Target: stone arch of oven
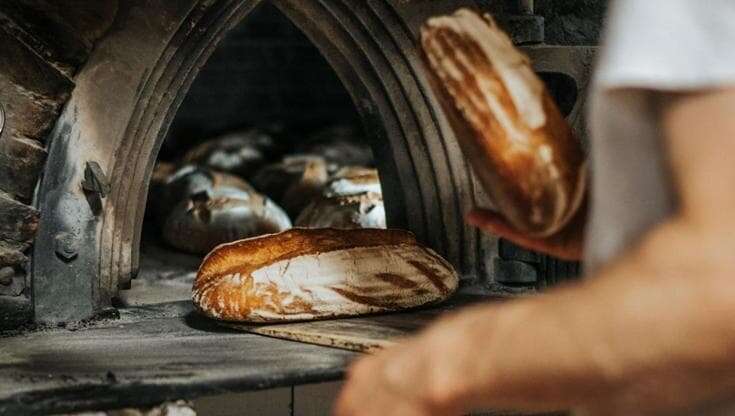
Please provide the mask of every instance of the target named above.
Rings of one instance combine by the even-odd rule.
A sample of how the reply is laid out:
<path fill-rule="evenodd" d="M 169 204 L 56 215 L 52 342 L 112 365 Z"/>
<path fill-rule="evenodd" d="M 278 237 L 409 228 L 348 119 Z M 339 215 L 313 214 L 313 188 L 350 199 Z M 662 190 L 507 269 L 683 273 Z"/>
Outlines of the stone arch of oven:
<path fill-rule="evenodd" d="M 198 72 L 230 28 L 240 23 L 262 0 L 138 0 L 122 3 L 113 27 L 97 45 L 76 79 L 76 87 L 52 133 L 49 153 L 36 203 L 42 213 L 32 264 L 32 290 L 36 321 L 49 323 L 90 318 L 106 308 L 119 289 L 125 289 L 138 271 L 138 252 L 148 184 L 159 149 L 176 112 Z M 273 4 L 305 33 L 326 58 L 350 94 L 361 115 L 378 160 L 391 225 L 410 229 L 423 241 L 447 257 L 470 280 L 482 270 L 487 241 L 462 223 L 463 211 L 482 197 L 473 184 L 472 176 L 427 84 L 416 43 L 419 25 L 426 17 L 472 1 L 363 0 L 270 0 Z M 109 179 L 109 189 L 90 189 L 83 181 Z M 70 256 L 54 255 L 60 248 Z"/>

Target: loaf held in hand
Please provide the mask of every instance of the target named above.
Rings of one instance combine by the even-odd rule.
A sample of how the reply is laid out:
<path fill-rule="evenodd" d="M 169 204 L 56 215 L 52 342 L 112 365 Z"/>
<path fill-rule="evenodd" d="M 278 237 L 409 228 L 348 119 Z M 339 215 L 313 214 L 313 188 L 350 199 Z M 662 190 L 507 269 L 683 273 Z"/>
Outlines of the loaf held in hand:
<path fill-rule="evenodd" d="M 533 236 L 544 237 L 555 234 L 565 226 L 578 210 L 584 195 L 586 183 L 585 156 L 579 143 L 542 82 L 534 72 L 527 57 L 516 49 L 509 37 L 499 28 L 490 16 L 482 16 L 468 9 L 461 9 L 454 14 L 430 19 L 422 29 L 421 41 L 431 81 L 462 148 L 496 208 L 514 227 Z"/>
<path fill-rule="evenodd" d="M 419 245 L 411 233 L 398 230 L 293 229 L 282 233 L 244 240 L 219 246 L 206 257 L 201 266 L 194 284 L 192 298 L 195 305 L 206 316 L 224 321 L 261 323 L 319 319 L 401 310 L 439 302 L 449 297 L 458 287 L 459 278 L 451 265 L 431 250 Z"/>

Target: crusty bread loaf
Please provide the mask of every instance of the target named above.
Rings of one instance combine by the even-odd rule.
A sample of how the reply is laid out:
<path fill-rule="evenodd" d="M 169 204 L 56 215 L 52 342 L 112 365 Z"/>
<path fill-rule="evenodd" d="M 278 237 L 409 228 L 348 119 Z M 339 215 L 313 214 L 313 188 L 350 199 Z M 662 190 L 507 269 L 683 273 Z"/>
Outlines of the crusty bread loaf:
<path fill-rule="evenodd" d="M 213 188 L 191 196 L 175 206 L 164 222 L 163 231 L 164 240 L 172 246 L 191 253 L 204 255 L 220 244 L 249 237 L 283 231 L 291 228 L 291 221 L 285 212 L 270 199 L 256 192 L 223 186 Z"/>
<path fill-rule="evenodd" d="M 224 172 L 248 178 L 260 168 L 271 160 L 279 153 L 278 144 L 274 137 L 266 131 L 255 129 L 236 131 L 217 137 L 205 140 L 197 146 L 189 150 L 184 156 L 183 162 L 204 166 L 217 171 Z"/>
<path fill-rule="evenodd" d="M 346 166 L 336 172 L 325 186 L 323 194 L 327 197 L 355 195 L 365 193 L 370 193 L 382 195 L 382 188 L 377 169 L 358 166 Z"/>
<path fill-rule="evenodd" d="M 270 322 L 321 319 L 399 310 L 439 302 L 450 296 L 458 287 L 458 277 L 452 266 L 431 250 L 419 245 L 411 233 L 397 230 L 374 230 L 294 229 L 282 233 L 244 240 L 219 246 L 206 257 L 199 269 L 193 288 L 192 299 L 197 308 L 208 317 L 232 322 Z"/>
<path fill-rule="evenodd" d="M 307 154 L 298 154 L 284 157 L 280 162 L 268 165 L 259 170 L 257 174 L 252 177 L 251 182 L 258 191 L 268 196 L 283 206 L 300 203 L 307 204 L 312 196 L 320 194 L 331 173 L 338 169 L 336 165 L 327 162 L 322 156 Z M 298 201 L 289 201 L 290 198 L 296 198 Z M 293 217 L 297 216 L 299 212 L 294 212 Z"/>
<path fill-rule="evenodd" d="M 165 169 L 171 168 L 163 164 L 159 164 L 155 170 L 151 185 L 152 192 L 155 184 L 154 180 L 163 180 L 150 195 L 149 203 L 154 208 L 159 221 L 164 222 L 166 218 L 181 201 L 187 200 L 196 194 L 207 191 L 228 189 L 229 190 L 238 190 L 246 193 L 255 194 L 256 192 L 253 187 L 239 177 L 225 173 L 215 171 L 205 167 L 189 164 L 180 167 L 166 175 Z"/>
<path fill-rule="evenodd" d="M 304 208 L 295 222 L 295 226 L 310 228 L 334 228 L 345 229 L 368 228 L 386 228 L 386 214 L 382 194 L 370 192 L 364 192 L 359 194 L 333 195 L 316 198 Z"/>
<path fill-rule="evenodd" d="M 454 14 L 430 19 L 422 29 L 421 41 L 431 81 L 462 148 L 497 209 L 515 228 L 540 237 L 551 235 L 561 230 L 574 215 L 582 200 L 586 185 L 585 156 L 580 145 L 542 82 L 534 72 L 527 57 L 515 48 L 510 39 L 496 24 L 490 16 L 483 17 L 469 9 L 461 9 Z"/>
<path fill-rule="evenodd" d="M 279 202 L 291 218 L 296 218 L 309 203 L 313 199 L 321 195 L 324 187 L 328 180 L 329 176 L 326 163 L 314 161 L 307 161 L 301 177 L 302 178 L 290 185 Z"/>
<path fill-rule="evenodd" d="M 317 154 L 323 156 L 329 163 L 333 163 L 341 165 L 355 165 L 372 166 L 374 163 L 373 153 L 368 143 L 365 139 L 362 129 L 358 124 L 337 124 L 322 129 L 309 136 L 306 140 L 301 140 L 296 144 L 295 153 L 310 154 Z"/>

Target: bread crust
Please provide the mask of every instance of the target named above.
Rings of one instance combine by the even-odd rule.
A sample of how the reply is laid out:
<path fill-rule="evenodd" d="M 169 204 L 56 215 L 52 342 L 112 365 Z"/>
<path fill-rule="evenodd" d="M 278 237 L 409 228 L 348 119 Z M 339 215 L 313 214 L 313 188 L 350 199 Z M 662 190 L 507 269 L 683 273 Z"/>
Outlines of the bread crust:
<path fill-rule="evenodd" d="M 377 169 L 357 166 L 348 166 L 342 168 L 334 174 L 326 185 L 323 193 L 325 197 L 345 196 L 366 193 L 370 193 L 382 195 L 382 187 Z"/>
<path fill-rule="evenodd" d="M 316 198 L 304 208 L 295 222 L 295 226 L 310 228 L 337 228 L 341 229 L 374 228 L 382 229 L 386 228 L 386 219 L 385 208 L 381 193 L 364 192 L 363 193 L 342 195 L 332 195 Z M 356 189 L 360 187 L 352 185 Z"/>
<path fill-rule="evenodd" d="M 322 156 L 309 154 L 285 156 L 280 162 L 266 165 L 253 176 L 251 182 L 258 191 L 267 195 L 279 204 L 287 205 L 285 199 L 292 197 L 307 201 L 310 196 L 320 193 L 328 178 L 328 174 L 338 167 L 327 162 Z M 308 196 L 304 197 L 296 193 L 305 191 Z M 305 175 L 308 180 L 304 184 Z M 326 172 L 322 177 L 322 170 Z M 306 172 L 311 169 L 311 173 Z"/>
<path fill-rule="evenodd" d="M 239 178 L 234 182 L 226 180 L 230 175 L 215 175 L 215 184 L 201 197 L 195 195 L 182 201 L 174 207 L 166 218 L 163 228 L 163 236 L 165 241 L 174 247 L 191 253 L 204 255 L 221 243 L 263 234 L 278 232 L 291 228 L 292 224 L 286 213 L 270 199 L 254 191 L 252 187 L 243 182 L 250 189 L 243 189 L 231 186 L 238 185 Z"/>
<path fill-rule="evenodd" d="M 457 289 L 459 279 L 452 266 L 431 250 L 419 245 L 411 233 L 398 230 L 381 230 L 293 229 L 282 233 L 243 240 L 219 246 L 204 259 L 193 285 L 192 298 L 198 310 L 209 317 L 225 321 L 262 323 L 333 318 L 406 309 L 443 301 Z"/>
<path fill-rule="evenodd" d="M 246 130 L 233 132 L 206 140 L 186 153 L 183 158 L 183 162 L 207 167 L 211 169 L 248 178 L 277 154 L 277 142 L 271 134 L 257 129 Z"/>
<path fill-rule="evenodd" d="M 544 237 L 558 233 L 572 218 L 580 206 L 586 188 L 586 160 L 580 144 L 540 79 L 534 73 L 527 57 L 517 50 L 507 35 L 498 28 L 492 18 L 467 9 L 462 9 L 451 15 L 431 19 L 423 26 L 421 41 L 430 80 L 463 151 L 498 211 L 516 228 L 533 236 Z"/>
<path fill-rule="evenodd" d="M 184 199 L 177 203 L 169 202 L 162 209 L 167 213 L 159 215 L 163 220 L 163 239 L 171 246 L 190 253 L 203 255 L 208 253 L 215 247 L 222 243 L 263 234 L 280 232 L 291 228 L 291 220 L 285 212 L 269 198 L 259 193 L 248 183 L 236 176 L 210 170 L 206 168 L 197 168 L 191 173 L 199 177 L 181 178 L 181 183 L 173 185 L 163 194 L 169 196 L 163 201 L 172 201 L 176 197 Z"/>

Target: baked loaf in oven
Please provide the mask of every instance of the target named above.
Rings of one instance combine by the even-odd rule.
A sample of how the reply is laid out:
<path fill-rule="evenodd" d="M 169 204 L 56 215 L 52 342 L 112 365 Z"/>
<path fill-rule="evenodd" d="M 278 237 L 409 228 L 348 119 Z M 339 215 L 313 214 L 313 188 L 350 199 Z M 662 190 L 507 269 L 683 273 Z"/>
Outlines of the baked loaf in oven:
<path fill-rule="evenodd" d="M 150 200 L 157 217 L 162 223 L 180 201 L 186 200 L 199 193 L 210 190 L 228 189 L 251 193 L 256 192 L 248 183 L 236 176 L 225 173 L 215 171 L 205 167 L 190 164 L 174 169 L 169 173 L 171 167 L 167 164 L 158 164 L 151 180 L 151 189 Z"/>
<path fill-rule="evenodd" d="M 163 229 L 164 240 L 171 246 L 190 253 L 204 255 L 220 244 L 231 241 L 259 235 L 284 231 L 291 228 L 291 221 L 285 212 L 270 199 L 254 191 L 222 186 L 209 189 L 193 195 L 176 205 L 166 219 Z"/>
<path fill-rule="evenodd" d="M 257 129 L 248 129 L 250 130 L 237 131 L 218 137 L 203 141 L 203 143 L 189 150 L 184 156 L 184 162 L 204 166 L 217 171 L 228 173 L 248 178 L 277 155 L 279 151 L 277 141 L 270 133 Z"/>
<path fill-rule="evenodd" d="M 343 229 L 366 228 L 386 228 L 386 215 L 378 173 L 377 169 L 355 166 L 349 166 L 340 169 L 325 186 L 321 196 L 314 198 L 301 212 L 295 222 L 295 226 L 311 228 L 338 228 Z"/>
<path fill-rule="evenodd" d="M 462 148 L 497 210 L 517 229 L 539 237 L 549 236 L 561 230 L 576 213 L 584 196 L 586 184 L 585 156 L 579 143 L 542 82 L 534 72 L 527 57 L 519 51 L 489 15 L 484 16 L 467 9 L 461 9 L 452 15 L 432 18 L 422 27 L 421 42 L 431 81 Z"/>
<path fill-rule="evenodd" d="M 267 195 L 286 209 L 293 218 L 299 215 L 300 211 L 310 202 L 311 198 L 321 194 L 323 189 L 329 178 L 329 175 L 337 169 L 336 165 L 329 163 L 322 157 L 317 155 L 302 154 L 286 156 L 278 163 L 271 164 L 264 167 L 252 178 L 251 182 L 258 191 Z"/>
<path fill-rule="evenodd" d="M 377 169 L 358 166 L 346 166 L 336 172 L 325 186 L 323 193 L 325 197 L 346 196 L 367 193 L 382 195 L 382 188 Z"/>
<path fill-rule="evenodd" d="M 325 196 L 320 198 L 316 198 L 304 208 L 295 222 L 295 226 L 311 228 L 335 228 L 344 229 L 367 228 L 386 228 L 386 215 L 384 203 L 380 193 L 365 192 L 358 194 Z"/>
<path fill-rule="evenodd" d="M 337 124 L 320 130 L 306 139 L 297 144 L 296 149 L 296 153 L 321 155 L 330 163 L 335 163 L 341 165 L 358 165 L 371 166 L 375 163 L 372 151 L 365 138 L 361 128 L 356 125 L 352 124 L 341 125 Z"/>
<path fill-rule="evenodd" d="M 321 195 L 323 189 L 329 178 L 327 167 L 324 163 L 320 163 L 315 160 L 307 162 L 304 168 L 301 178 L 288 187 L 280 201 L 281 205 L 292 218 L 296 218 L 300 213 L 309 203 L 313 199 Z"/>
<path fill-rule="evenodd" d="M 193 286 L 192 299 L 197 308 L 206 316 L 225 321 L 262 323 L 343 317 L 405 309 L 439 302 L 449 297 L 457 289 L 459 278 L 451 265 L 431 250 L 419 245 L 411 233 L 397 230 L 294 229 L 282 233 L 248 239 L 219 246 L 204 259 Z"/>

